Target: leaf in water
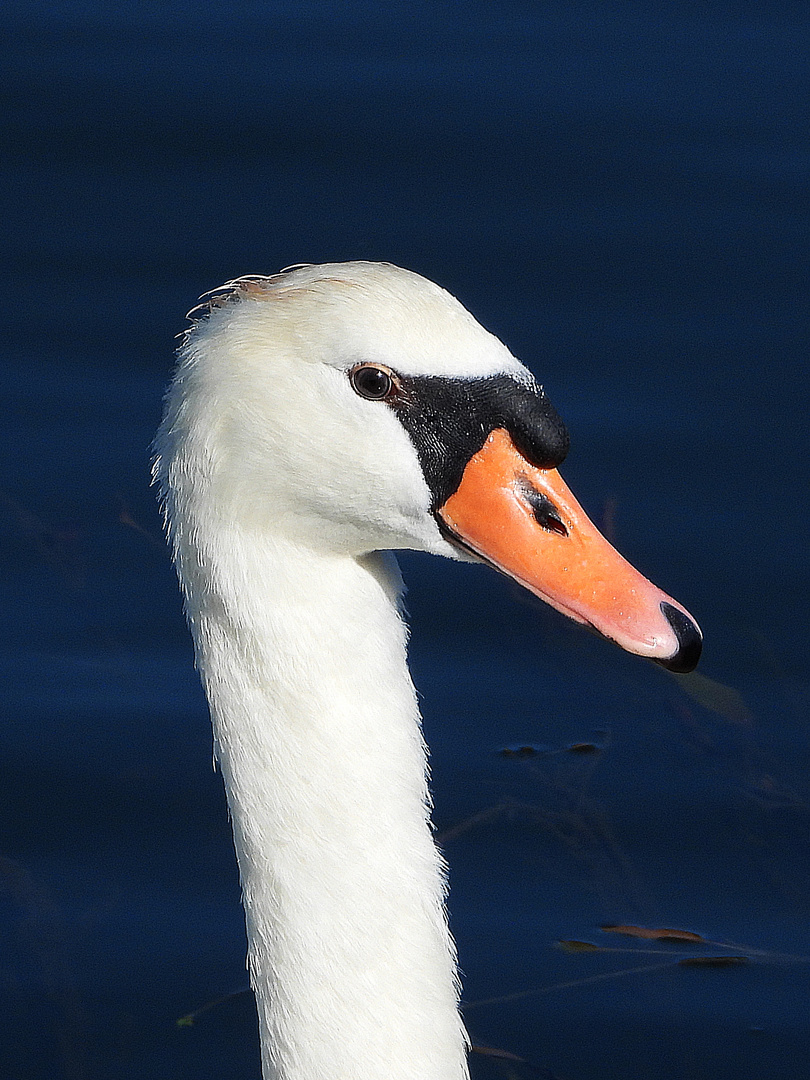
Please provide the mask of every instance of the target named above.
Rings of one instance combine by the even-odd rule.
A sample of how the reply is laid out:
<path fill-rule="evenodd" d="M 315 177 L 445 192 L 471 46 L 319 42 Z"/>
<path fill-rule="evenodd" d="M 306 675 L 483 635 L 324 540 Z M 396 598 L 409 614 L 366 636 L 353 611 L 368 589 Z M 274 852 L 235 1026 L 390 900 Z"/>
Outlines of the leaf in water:
<path fill-rule="evenodd" d="M 566 952 L 584 952 L 603 951 L 600 946 L 587 941 L 573 940 L 559 940 L 556 944 L 557 947 Z"/>
<path fill-rule="evenodd" d="M 508 1051 L 472 1043 L 471 1052 L 485 1056 L 520 1062 L 524 1062 L 526 1060 Z"/>
<path fill-rule="evenodd" d="M 569 753 L 590 754 L 599 753 L 602 749 L 594 743 L 588 742 L 571 743 L 565 748 Z"/>
<path fill-rule="evenodd" d="M 745 956 L 736 955 L 734 956 L 717 956 L 695 957 L 684 958 L 678 961 L 679 966 L 698 967 L 726 967 L 743 965 L 749 962 L 749 958 Z"/>
<path fill-rule="evenodd" d="M 190 1027 L 194 1026 L 198 1018 L 205 1013 L 216 1008 L 220 1005 L 242 995 L 250 992 L 249 987 L 243 987 L 221 996 L 206 1003 L 199 1008 L 183 1016 L 179 1017 L 176 1022 L 177 1027 Z"/>
<path fill-rule="evenodd" d="M 704 938 L 700 935 L 689 931 L 668 928 L 654 929 L 631 925 L 603 925 L 600 929 L 604 932 L 615 933 L 647 940 L 676 941 L 683 942 L 703 942 Z"/>
<path fill-rule="evenodd" d="M 736 689 L 697 672 L 672 675 L 684 691 L 701 705 L 723 716 L 727 719 L 742 724 L 750 724 L 755 718 L 742 696 Z"/>

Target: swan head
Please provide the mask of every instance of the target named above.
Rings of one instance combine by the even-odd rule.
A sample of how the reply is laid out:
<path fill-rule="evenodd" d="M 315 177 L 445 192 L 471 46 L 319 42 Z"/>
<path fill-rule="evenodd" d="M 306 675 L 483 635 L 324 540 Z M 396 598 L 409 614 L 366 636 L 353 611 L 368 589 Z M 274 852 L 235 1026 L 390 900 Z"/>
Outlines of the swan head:
<path fill-rule="evenodd" d="M 682 671 L 696 664 L 702 638 L 691 616 L 626 563 L 597 532 L 556 472 L 569 447 L 566 428 L 533 375 L 449 293 L 416 274 L 387 264 L 357 262 L 298 267 L 277 275 L 237 279 L 209 295 L 184 338 L 157 443 L 156 471 L 176 545 L 204 533 L 212 518 L 261 536 L 276 535 L 312 550 L 357 557 L 380 549 L 412 548 L 456 558 L 483 559 L 507 573 L 575 620 L 591 625 L 626 648 Z"/>

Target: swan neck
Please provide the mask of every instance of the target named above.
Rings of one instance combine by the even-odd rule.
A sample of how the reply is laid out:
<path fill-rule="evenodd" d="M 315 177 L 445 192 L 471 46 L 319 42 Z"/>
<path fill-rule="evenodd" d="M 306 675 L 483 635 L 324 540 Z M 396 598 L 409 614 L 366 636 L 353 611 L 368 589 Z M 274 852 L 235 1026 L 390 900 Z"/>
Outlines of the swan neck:
<path fill-rule="evenodd" d="M 177 555 L 201 671 L 211 706 L 216 748 L 231 811 L 246 913 L 251 979 L 257 999 L 265 1080 L 465 1080 L 466 1038 L 459 1016 L 455 955 L 444 912 L 445 868 L 431 838 L 425 752 L 415 695 L 406 664 L 406 630 L 398 606 L 401 585 L 394 557 L 375 554 L 360 559 L 321 555 L 286 542 L 251 537 L 234 528 L 214 541 Z"/>

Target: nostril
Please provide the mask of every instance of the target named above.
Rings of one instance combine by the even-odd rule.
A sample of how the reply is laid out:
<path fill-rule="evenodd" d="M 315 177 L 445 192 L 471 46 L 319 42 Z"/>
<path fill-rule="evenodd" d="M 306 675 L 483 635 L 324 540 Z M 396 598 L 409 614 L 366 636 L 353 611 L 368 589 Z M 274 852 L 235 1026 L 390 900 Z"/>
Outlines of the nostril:
<path fill-rule="evenodd" d="M 546 530 L 564 536 L 568 536 L 568 531 L 555 506 L 547 496 L 536 489 L 526 477 L 521 477 L 518 487 L 521 494 L 529 505 L 538 524 Z"/>
<path fill-rule="evenodd" d="M 679 647 L 676 653 L 672 657 L 658 661 L 669 670 L 678 673 L 689 673 L 696 667 L 701 654 L 703 640 L 700 630 L 690 617 L 669 603 L 662 600 L 660 608 L 673 630 L 677 639 Z"/>

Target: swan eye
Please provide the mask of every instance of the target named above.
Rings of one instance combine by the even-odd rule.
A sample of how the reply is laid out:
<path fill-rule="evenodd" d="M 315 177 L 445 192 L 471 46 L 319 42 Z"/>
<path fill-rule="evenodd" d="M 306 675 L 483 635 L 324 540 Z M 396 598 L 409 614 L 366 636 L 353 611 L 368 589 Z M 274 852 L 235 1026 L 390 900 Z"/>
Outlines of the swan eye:
<path fill-rule="evenodd" d="M 352 387 L 359 396 L 371 400 L 383 400 L 391 394 L 395 386 L 393 375 L 388 369 L 380 366 L 368 364 L 354 366 L 349 375 Z"/>

